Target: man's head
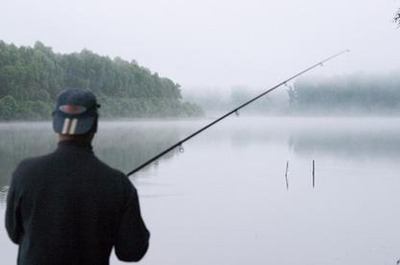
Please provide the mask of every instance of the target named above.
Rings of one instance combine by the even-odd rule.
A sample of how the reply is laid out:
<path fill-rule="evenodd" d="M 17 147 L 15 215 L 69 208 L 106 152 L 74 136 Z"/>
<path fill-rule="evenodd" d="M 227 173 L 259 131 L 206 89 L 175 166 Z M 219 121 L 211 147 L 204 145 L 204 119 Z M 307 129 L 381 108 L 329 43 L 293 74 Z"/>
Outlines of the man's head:
<path fill-rule="evenodd" d="M 88 138 L 89 142 L 97 130 L 98 114 L 97 110 L 100 106 L 97 102 L 95 95 L 88 90 L 78 89 L 65 89 L 58 96 L 55 109 L 53 113 L 53 130 L 60 135 L 60 139 L 75 139 L 80 140 Z"/>

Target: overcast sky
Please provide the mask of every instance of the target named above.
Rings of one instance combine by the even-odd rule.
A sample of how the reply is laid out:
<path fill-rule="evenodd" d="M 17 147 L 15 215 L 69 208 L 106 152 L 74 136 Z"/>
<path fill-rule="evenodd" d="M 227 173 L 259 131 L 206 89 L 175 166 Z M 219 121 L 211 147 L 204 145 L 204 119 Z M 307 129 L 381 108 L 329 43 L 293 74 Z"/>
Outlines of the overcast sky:
<path fill-rule="evenodd" d="M 343 74 L 400 72 L 400 31 L 392 21 L 395 12 L 400 6 L 400 0 L 336 0 L 332 1 L 314 0 L 115 0 L 41 0 L 0 0 L 1 7 L 0 24 L 0 39 L 19 45 L 32 45 L 36 40 L 40 40 L 57 52 L 73 52 L 86 48 L 103 55 L 119 56 L 127 60 L 135 59 L 140 64 L 187 87 L 229 87 L 235 85 L 247 85 L 257 87 L 269 86 L 313 63 L 341 50 L 349 48 L 353 52 L 332 62 L 312 74 L 318 76 Z"/>

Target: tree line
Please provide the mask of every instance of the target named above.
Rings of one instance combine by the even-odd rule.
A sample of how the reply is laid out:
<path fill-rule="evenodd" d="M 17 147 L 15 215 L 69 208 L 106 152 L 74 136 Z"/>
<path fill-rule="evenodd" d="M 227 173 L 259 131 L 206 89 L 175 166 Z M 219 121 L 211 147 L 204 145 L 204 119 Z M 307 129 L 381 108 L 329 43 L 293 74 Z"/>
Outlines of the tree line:
<path fill-rule="evenodd" d="M 400 78 L 397 74 L 387 75 L 376 76 L 358 75 L 328 78 L 319 80 L 313 79 L 302 79 L 296 82 L 292 88 L 288 90 L 289 102 L 291 112 L 316 112 L 322 114 L 341 114 L 352 113 L 375 114 L 400 114 Z"/>
<path fill-rule="evenodd" d="M 338 76 L 326 78 L 303 78 L 297 79 L 293 85 L 288 85 L 288 88 L 282 87 L 272 93 L 261 98 L 242 110 L 241 113 L 249 115 L 356 115 L 400 115 L 400 75 L 397 73 L 376 75 L 358 74 Z M 266 89 L 260 88 L 256 89 L 243 86 L 237 86 L 227 90 L 212 90 L 207 88 L 185 91 L 185 97 L 199 105 L 211 115 L 216 115 L 224 113 L 238 106 L 262 93 Z"/>
<path fill-rule="evenodd" d="M 94 92 L 102 105 L 101 115 L 107 117 L 185 117 L 203 115 L 200 107 L 192 103 L 183 101 L 181 93 L 180 85 L 165 77 L 160 77 L 157 73 L 153 73 L 148 69 L 139 65 L 134 61 L 129 62 L 118 57 L 113 59 L 106 56 L 101 56 L 85 49 L 78 53 L 62 54 L 56 53 L 49 47 L 40 42 L 36 42 L 33 47 L 20 47 L 0 41 L 0 120 L 29 119 L 49 119 L 58 93 L 65 88 L 86 88 Z"/>

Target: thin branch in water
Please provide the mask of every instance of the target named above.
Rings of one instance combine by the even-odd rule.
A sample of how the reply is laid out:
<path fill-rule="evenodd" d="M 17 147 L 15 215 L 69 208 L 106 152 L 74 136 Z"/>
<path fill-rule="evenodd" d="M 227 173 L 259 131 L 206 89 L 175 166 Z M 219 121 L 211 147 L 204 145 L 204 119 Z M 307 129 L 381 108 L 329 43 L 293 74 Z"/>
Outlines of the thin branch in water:
<path fill-rule="evenodd" d="M 314 189 L 315 187 L 315 160 L 313 160 L 312 163 L 312 185 Z"/>
<path fill-rule="evenodd" d="M 287 161 L 286 165 L 285 178 L 286 182 L 286 186 L 287 190 L 289 189 L 288 176 L 289 161 Z"/>

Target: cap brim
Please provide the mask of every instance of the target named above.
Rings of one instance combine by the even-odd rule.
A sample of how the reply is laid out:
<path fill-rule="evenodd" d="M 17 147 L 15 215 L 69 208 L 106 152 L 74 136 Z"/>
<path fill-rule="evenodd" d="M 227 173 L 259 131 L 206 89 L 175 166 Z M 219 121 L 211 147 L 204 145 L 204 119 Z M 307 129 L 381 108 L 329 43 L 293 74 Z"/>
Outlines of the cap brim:
<path fill-rule="evenodd" d="M 55 132 L 60 134 L 75 135 L 82 135 L 88 133 L 92 129 L 95 124 L 96 120 L 96 116 L 86 115 L 80 115 L 76 117 L 68 115 L 63 114 L 62 112 L 56 111 L 53 117 L 53 128 Z"/>

